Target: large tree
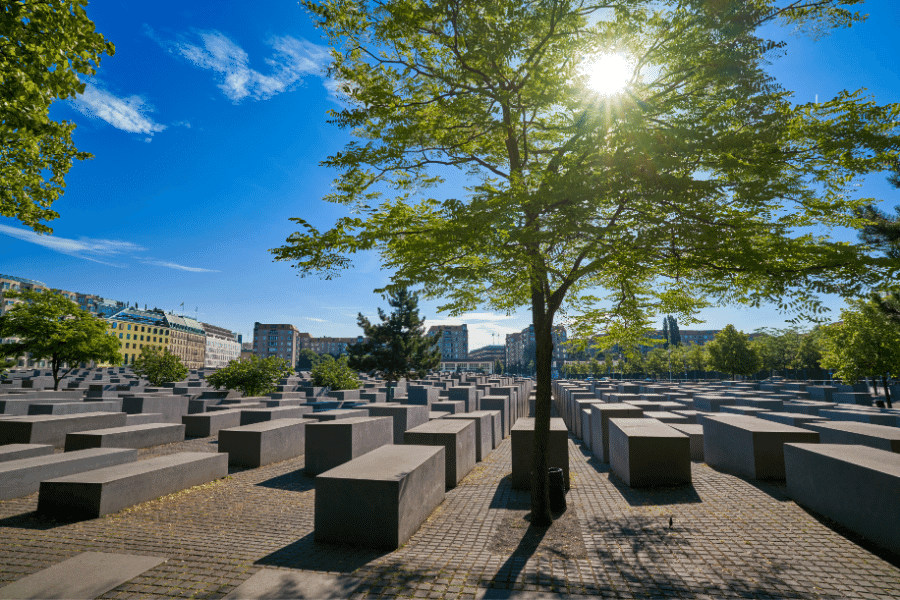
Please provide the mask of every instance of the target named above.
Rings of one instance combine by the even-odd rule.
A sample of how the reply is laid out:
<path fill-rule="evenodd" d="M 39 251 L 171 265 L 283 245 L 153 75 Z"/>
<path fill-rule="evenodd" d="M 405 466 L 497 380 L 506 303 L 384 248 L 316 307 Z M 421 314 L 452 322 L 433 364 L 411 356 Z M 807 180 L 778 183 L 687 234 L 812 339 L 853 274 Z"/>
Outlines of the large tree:
<path fill-rule="evenodd" d="M 78 75 L 93 75 L 103 53 L 113 55 L 115 47 L 98 33 L 84 10 L 88 0 L 8 0 L 0 4 L 0 215 L 16 219 L 40 233 L 52 233 L 52 229 L 41 222 L 57 218 L 59 214 L 49 208 L 65 189 L 64 177 L 75 160 L 89 159 L 92 155 L 77 150 L 71 138 L 75 125 L 67 121 L 54 121 L 49 118 L 49 108 L 54 101 L 73 97 L 86 89 Z"/>
<path fill-rule="evenodd" d="M 822 328 L 826 347 L 821 363 L 823 367 L 836 369 L 835 374 L 845 382 L 854 383 L 859 379 L 865 377 L 881 378 L 885 390 L 888 409 L 892 407 L 887 373 L 900 374 L 900 329 L 893 325 L 885 314 L 872 303 L 859 300 L 850 303 L 848 308 L 841 311 L 841 322 Z"/>
<path fill-rule="evenodd" d="M 287 360 L 275 356 L 262 359 L 254 355 L 247 360 L 233 360 L 226 366 L 206 377 L 206 381 L 218 389 L 224 388 L 234 390 L 240 390 L 243 397 L 252 397 L 266 395 L 275 391 L 278 380 L 288 377 L 294 372 Z"/>
<path fill-rule="evenodd" d="M 569 332 L 582 339 L 604 332 L 622 343 L 643 338 L 643 323 L 652 315 L 671 314 L 687 325 L 706 302 L 777 303 L 786 310 L 813 313 L 819 309 L 816 292 L 849 292 L 887 277 L 887 267 L 855 246 L 797 232 L 797 228 L 854 224 L 853 179 L 882 169 L 899 155 L 894 135 L 900 106 L 881 107 L 855 92 L 817 103 L 797 104 L 764 70 L 784 45 L 759 36 L 777 22 L 825 31 L 862 20 L 842 7 L 856 0 L 620 0 L 611 5 L 581 0 L 326 0 L 305 3 L 333 49 L 330 72 L 347 95 L 348 107 L 332 114 L 334 124 L 352 131 L 359 138 L 322 163 L 340 172 L 328 200 L 346 205 L 352 213 L 324 232 L 296 217 L 302 229 L 273 251 L 278 260 L 293 261 L 302 274 L 336 275 L 357 251 L 376 250 L 392 276 L 388 291 L 418 285 L 427 297 L 446 299 L 440 309 L 456 315 L 481 306 L 505 312 L 528 306 L 535 329 L 537 389 L 531 523 L 550 524 L 547 453 L 551 405 L 552 326 L 562 310 L 572 316 Z M 460 171 L 468 178 L 465 191 L 443 185 Z"/>
<path fill-rule="evenodd" d="M 729 324 L 723 330 L 716 334 L 714 339 L 706 344 L 706 350 L 708 357 L 708 366 L 715 370 L 725 373 L 730 373 L 733 380 L 737 374 L 748 376 L 758 372 L 762 364 L 759 356 L 750 342 L 749 336 L 736 329 L 733 325 Z"/>
<path fill-rule="evenodd" d="M 16 292 L 6 291 L 3 298 L 23 300 L 0 317 L 0 338 L 14 338 L 14 343 L 4 345 L 4 353 L 14 356 L 30 354 L 32 360 L 49 359 L 55 390 L 57 390 L 61 379 L 82 363 L 94 361 L 119 365 L 122 360 L 119 350 L 119 341 L 110 334 L 105 320 L 96 317 L 80 308 L 78 304 L 53 291 L 26 291 Z"/>
<path fill-rule="evenodd" d="M 363 342 L 348 346 L 349 366 L 360 371 L 377 371 L 388 383 L 388 400 L 392 398 L 392 383 L 405 378 L 422 378 L 428 371 L 439 368 L 441 359 L 440 347 L 435 344 L 435 338 L 426 337 L 424 329 L 424 318 L 418 313 L 418 295 L 405 289 L 400 289 L 389 294 L 388 303 L 394 309 L 389 316 L 379 307 L 378 312 L 381 323 L 374 324 L 360 313 L 358 317 L 358 324 L 363 330 L 365 338 Z"/>

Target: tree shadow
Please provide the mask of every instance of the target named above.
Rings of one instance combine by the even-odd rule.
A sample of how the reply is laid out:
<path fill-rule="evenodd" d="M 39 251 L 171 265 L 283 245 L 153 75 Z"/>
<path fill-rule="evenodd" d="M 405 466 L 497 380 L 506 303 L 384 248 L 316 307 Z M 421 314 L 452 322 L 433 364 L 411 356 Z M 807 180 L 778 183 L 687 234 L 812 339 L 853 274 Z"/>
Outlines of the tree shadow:
<path fill-rule="evenodd" d="M 718 468 L 707 464 L 710 469 L 721 474 L 737 478 L 750 485 L 779 502 L 788 502 L 792 500 L 787 494 L 786 487 L 786 482 L 783 480 L 761 480 L 744 477 Z"/>
<path fill-rule="evenodd" d="M 315 489 L 315 476 L 306 476 L 302 467 L 300 469 L 274 477 L 264 481 L 256 483 L 257 486 L 289 491 L 306 492 Z"/>
<path fill-rule="evenodd" d="M 831 530 L 867 551 L 895 567 L 900 569 L 900 554 L 895 553 L 878 545 L 843 525 L 825 516 L 815 512 L 801 505 L 797 504 L 797 506 L 821 524 Z"/>
<path fill-rule="evenodd" d="M 624 500 L 631 506 L 649 506 L 702 503 L 702 499 L 697 492 L 692 483 L 675 486 L 657 486 L 634 488 L 630 487 L 613 472 L 607 468 L 609 475 L 608 480 L 611 485 L 617 489 Z"/>
<path fill-rule="evenodd" d="M 348 544 L 325 542 L 315 542 L 313 531 L 301 538 L 255 561 L 259 565 L 285 567 L 295 569 L 329 572 L 349 573 L 391 553 L 393 550 L 378 549 L 356 546 Z"/>

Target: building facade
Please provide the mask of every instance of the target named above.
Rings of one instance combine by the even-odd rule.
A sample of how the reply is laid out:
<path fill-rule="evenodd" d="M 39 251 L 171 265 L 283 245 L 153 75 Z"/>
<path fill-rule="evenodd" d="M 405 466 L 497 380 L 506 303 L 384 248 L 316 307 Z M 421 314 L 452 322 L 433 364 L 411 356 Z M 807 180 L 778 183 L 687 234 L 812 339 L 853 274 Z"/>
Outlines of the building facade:
<path fill-rule="evenodd" d="M 167 313 L 161 311 L 170 330 L 169 343 L 169 351 L 179 357 L 184 365 L 190 369 L 199 369 L 205 366 L 206 336 L 201 324 L 193 318 Z"/>
<path fill-rule="evenodd" d="M 253 339 L 253 351 L 261 359 L 272 357 L 282 358 L 288 362 L 292 368 L 296 367 L 298 354 L 301 347 L 302 336 L 308 338 L 310 334 L 302 334 L 295 326 L 288 324 L 263 324 L 255 321 Z"/>
<path fill-rule="evenodd" d="M 520 369 L 527 367 L 534 360 L 535 344 L 536 343 L 534 326 L 533 324 L 518 333 L 506 335 L 506 368 L 513 368 L 518 365 Z M 561 325 L 557 325 L 552 328 L 551 334 L 553 346 L 553 354 L 551 368 L 558 370 L 564 365 L 567 358 L 567 333 L 565 327 Z"/>
<path fill-rule="evenodd" d="M 162 312 L 145 311 L 134 309 L 124 309 L 111 316 L 106 318 L 109 332 L 119 340 L 120 353 L 123 357 L 123 365 L 132 365 L 136 359 L 140 356 L 145 348 L 155 347 L 162 351 L 170 348 L 171 331 Z"/>
<path fill-rule="evenodd" d="M 464 360 L 468 358 L 468 335 L 467 324 L 460 325 L 437 325 L 430 327 L 426 335 L 435 338 L 440 331 L 440 339 L 436 339 L 436 345 L 440 348 L 442 360 Z"/>
<path fill-rule="evenodd" d="M 452 360 L 442 360 L 440 366 L 440 371 L 447 372 L 468 372 L 488 374 L 493 374 L 494 361 L 490 360 L 470 359 Z"/>
<path fill-rule="evenodd" d="M 238 335 L 231 331 L 224 328 L 205 323 L 200 323 L 205 333 L 206 342 L 204 366 L 210 368 L 219 368 L 227 366 L 231 361 L 238 360 L 240 357 L 242 347 L 238 339 Z"/>
<path fill-rule="evenodd" d="M 469 352 L 468 358 L 472 360 L 480 360 L 484 361 L 488 360 L 493 361 L 499 360 L 504 362 L 506 359 L 506 347 L 503 345 L 489 345 Z"/>

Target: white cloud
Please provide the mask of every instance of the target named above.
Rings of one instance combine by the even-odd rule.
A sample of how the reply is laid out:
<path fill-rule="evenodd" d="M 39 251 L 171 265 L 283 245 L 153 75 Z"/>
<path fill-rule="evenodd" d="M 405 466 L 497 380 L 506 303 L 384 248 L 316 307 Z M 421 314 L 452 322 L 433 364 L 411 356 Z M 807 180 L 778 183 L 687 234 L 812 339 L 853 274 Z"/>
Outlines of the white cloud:
<path fill-rule="evenodd" d="M 148 258 L 140 258 L 141 262 L 145 264 L 170 268 L 192 272 L 221 272 L 218 270 L 195 267 L 190 267 L 171 262 Z"/>
<path fill-rule="evenodd" d="M 71 256 L 119 268 L 124 268 L 128 265 L 109 263 L 96 257 L 116 257 L 124 255 L 134 258 L 145 264 L 170 268 L 193 272 L 221 272 L 217 270 L 185 266 L 170 262 L 151 258 L 139 257 L 134 254 L 146 251 L 144 247 L 127 241 L 84 238 L 72 239 L 46 235 L 39 235 L 30 230 L 18 229 L 0 223 L 0 234 L 5 234 L 23 241 L 39 245 L 54 251 Z"/>
<path fill-rule="evenodd" d="M 179 41 L 166 41 L 159 38 L 148 27 L 147 34 L 169 52 L 180 56 L 197 67 L 215 72 L 218 77 L 218 86 L 232 102 L 238 103 L 246 98 L 261 100 L 293 89 L 306 75 L 320 75 L 330 58 L 328 49 L 291 36 L 273 37 L 268 43 L 274 50 L 273 55 L 264 61 L 270 68 L 270 74 L 264 74 L 251 67 L 249 56 L 242 48 L 224 34 L 216 30 L 192 32 L 191 36 L 180 36 Z"/>
<path fill-rule="evenodd" d="M 315 322 L 322 323 L 329 323 L 331 322 L 324 319 L 308 317 L 303 317 L 303 319 Z"/>
<path fill-rule="evenodd" d="M 87 83 L 84 92 L 76 97 L 72 102 L 74 107 L 80 112 L 92 118 L 98 118 L 121 130 L 131 133 L 147 134 L 151 136 L 157 132 L 163 131 L 166 127 L 153 121 L 146 113 L 152 112 L 153 108 L 138 96 L 132 96 L 125 98 L 119 98 L 108 91 L 97 86 L 92 83 Z M 149 141 L 150 137 L 144 140 Z"/>

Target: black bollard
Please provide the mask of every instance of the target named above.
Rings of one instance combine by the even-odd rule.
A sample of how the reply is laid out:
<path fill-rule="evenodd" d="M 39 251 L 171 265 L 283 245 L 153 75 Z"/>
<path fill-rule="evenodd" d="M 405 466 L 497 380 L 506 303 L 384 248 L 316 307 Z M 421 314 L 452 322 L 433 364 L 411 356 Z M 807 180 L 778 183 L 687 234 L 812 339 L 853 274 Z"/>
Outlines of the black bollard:
<path fill-rule="evenodd" d="M 549 470 L 549 492 L 550 508 L 552 512 L 560 512 L 565 511 L 567 507 L 566 498 L 564 474 L 562 469 L 557 467 L 551 467 Z"/>

